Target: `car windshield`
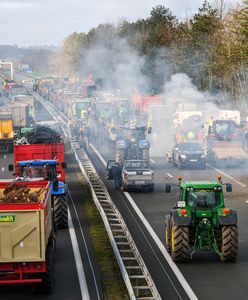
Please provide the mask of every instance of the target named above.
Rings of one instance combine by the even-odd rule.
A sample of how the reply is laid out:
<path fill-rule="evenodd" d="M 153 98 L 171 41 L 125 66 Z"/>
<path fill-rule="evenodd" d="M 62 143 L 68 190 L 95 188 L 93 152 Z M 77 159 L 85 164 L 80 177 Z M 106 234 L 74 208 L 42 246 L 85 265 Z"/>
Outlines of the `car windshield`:
<path fill-rule="evenodd" d="M 202 149 L 201 145 L 197 143 L 181 143 L 179 146 L 180 150 L 189 151 L 201 151 Z"/>
<path fill-rule="evenodd" d="M 208 208 L 212 208 L 216 207 L 219 203 L 219 191 L 215 191 L 212 189 L 190 189 L 187 193 L 187 205 L 193 208 L 200 208 L 204 209 Z"/>
<path fill-rule="evenodd" d="M 126 161 L 125 168 L 128 169 L 145 169 L 149 168 L 148 161 L 128 161 L 127 163 Z"/>

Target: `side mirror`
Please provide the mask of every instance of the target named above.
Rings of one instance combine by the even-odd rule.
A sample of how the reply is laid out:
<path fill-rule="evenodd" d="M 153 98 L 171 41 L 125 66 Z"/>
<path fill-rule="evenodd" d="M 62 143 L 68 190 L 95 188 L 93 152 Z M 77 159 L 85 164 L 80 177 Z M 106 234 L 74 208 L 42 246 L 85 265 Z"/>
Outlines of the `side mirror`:
<path fill-rule="evenodd" d="M 56 192 L 58 191 L 58 179 L 53 179 L 53 191 Z"/>
<path fill-rule="evenodd" d="M 67 167 L 67 166 L 66 162 L 63 162 L 61 163 L 62 169 L 66 169 Z"/>
<path fill-rule="evenodd" d="M 226 183 L 226 192 L 232 192 L 232 184 L 230 183 Z"/>
<path fill-rule="evenodd" d="M 166 184 L 165 188 L 165 192 L 168 193 L 172 192 L 171 191 L 171 185 L 170 184 Z"/>
<path fill-rule="evenodd" d="M 13 164 L 9 164 L 11 165 L 8 165 L 8 169 L 10 173 L 11 172 L 15 169 L 14 168 Z"/>

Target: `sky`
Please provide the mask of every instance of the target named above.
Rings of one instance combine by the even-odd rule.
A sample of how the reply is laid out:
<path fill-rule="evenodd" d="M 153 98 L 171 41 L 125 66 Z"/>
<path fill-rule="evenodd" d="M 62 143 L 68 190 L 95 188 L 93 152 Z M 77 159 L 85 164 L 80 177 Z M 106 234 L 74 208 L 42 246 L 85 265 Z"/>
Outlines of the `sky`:
<path fill-rule="evenodd" d="M 116 24 L 122 20 L 134 21 L 138 19 L 148 17 L 152 8 L 158 5 L 163 5 L 171 9 L 172 13 L 180 19 L 193 15 L 202 4 L 204 0 L 167 0 L 163 1 L 155 0 L 64 0 L 0 0 L 0 44 L 24 46 L 37 45 L 53 45 L 58 46 L 62 45 L 64 39 L 73 32 L 86 32 L 93 27 L 97 26 L 101 23 L 112 23 Z M 242 3 L 242 0 L 225 0 L 229 6 L 238 3 Z M 219 0 L 210 0 L 210 3 L 214 3 Z"/>

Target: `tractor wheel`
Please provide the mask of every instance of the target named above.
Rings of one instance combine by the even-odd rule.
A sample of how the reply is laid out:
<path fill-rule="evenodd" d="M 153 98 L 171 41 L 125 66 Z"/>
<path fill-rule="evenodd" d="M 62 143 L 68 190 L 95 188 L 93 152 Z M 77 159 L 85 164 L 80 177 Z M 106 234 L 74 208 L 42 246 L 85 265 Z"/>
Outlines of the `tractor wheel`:
<path fill-rule="evenodd" d="M 116 162 L 120 164 L 121 165 L 123 164 L 124 160 L 124 150 L 122 149 L 117 149 L 116 152 Z"/>
<path fill-rule="evenodd" d="M 68 228 L 68 205 L 67 196 L 65 195 L 54 196 L 54 208 L 55 222 L 56 228 L 60 229 L 61 228 Z"/>
<path fill-rule="evenodd" d="M 171 219 L 170 215 L 166 215 L 165 224 L 165 247 L 168 253 L 171 253 L 171 243 L 170 239 L 171 233 Z"/>
<path fill-rule="evenodd" d="M 145 160 L 149 161 L 149 149 L 143 149 L 142 154 L 142 159 Z"/>
<path fill-rule="evenodd" d="M 233 225 L 234 226 L 223 226 L 221 229 L 221 237 L 222 235 L 221 242 L 221 253 L 222 253 L 221 257 L 221 261 L 224 262 L 235 262 L 237 258 L 238 250 L 238 230 L 237 226 Z"/>
<path fill-rule="evenodd" d="M 44 294 L 50 294 L 53 292 L 54 284 L 54 275 L 55 261 L 54 256 L 55 258 L 55 241 L 54 234 L 52 234 L 49 239 L 48 242 L 46 252 L 46 272 L 41 275 L 42 281 L 41 283 L 36 284 L 33 286 L 35 293 Z"/>
<path fill-rule="evenodd" d="M 189 228 L 187 227 L 178 226 L 176 225 L 172 222 L 171 227 L 171 233 L 170 238 L 171 246 L 170 244 L 171 250 L 171 255 L 174 262 L 188 262 L 190 258 L 190 254 L 189 235 Z"/>

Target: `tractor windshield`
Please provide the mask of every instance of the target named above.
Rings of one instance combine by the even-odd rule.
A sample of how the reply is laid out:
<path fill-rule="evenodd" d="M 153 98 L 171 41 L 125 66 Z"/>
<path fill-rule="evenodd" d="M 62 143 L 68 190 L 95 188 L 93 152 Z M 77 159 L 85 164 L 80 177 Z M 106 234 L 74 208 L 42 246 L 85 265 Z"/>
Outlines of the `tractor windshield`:
<path fill-rule="evenodd" d="M 55 178 L 56 178 L 56 173 L 55 166 L 52 166 L 41 165 L 37 166 L 25 166 L 21 168 L 20 176 L 22 177 L 37 178 L 43 178 L 47 180 L 51 180 Z"/>
<path fill-rule="evenodd" d="M 187 200 L 188 206 L 192 207 L 193 208 L 207 209 L 211 209 L 219 205 L 219 191 L 215 191 L 212 189 L 190 189 L 187 193 Z"/>
<path fill-rule="evenodd" d="M 222 122 L 224 123 L 216 123 L 216 127 L 215 128 L 216 134 L 221 135 L 229 135 L 233 133 L 234 129 L 234 124 L 230 123 L 226 123 Z"/>

